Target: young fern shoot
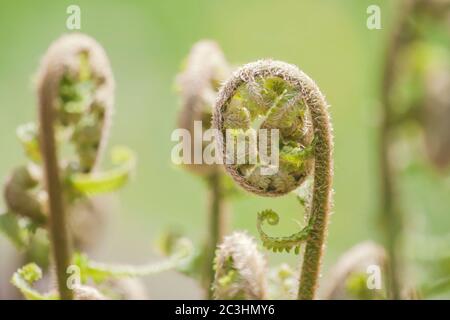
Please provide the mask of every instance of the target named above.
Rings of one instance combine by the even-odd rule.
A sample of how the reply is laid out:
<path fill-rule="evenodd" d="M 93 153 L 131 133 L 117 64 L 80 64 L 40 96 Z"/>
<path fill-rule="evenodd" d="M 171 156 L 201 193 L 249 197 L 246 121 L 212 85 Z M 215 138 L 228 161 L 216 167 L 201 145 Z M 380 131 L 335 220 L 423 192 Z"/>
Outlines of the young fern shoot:
<path fill-rule="evenodd" d="M 276 251 L 288 251 L 293 248 L 298 252 L 300 243 L 306 242 L 298 294 L 298 299 L 311 299 L 315 297 L 326 236 L 328 220 L 331 208 L 333 167 L 332 158 L 332 130 L 327 104 L 324 97 L 312 79 L 294 66 L 280 61 L 261 60 L 246 65 L 237 70 L 220 90 L 214 114 L 214 126 L 219 130 L 218 143 L 228 172 L 239 185 L 248 191 L 263 196 L 279 196 L 284 195 L 300 187 L 309 175 L 313 174 L 312 198 L 309 207 L 307 226 L 300 232 L 288 237 L 274 238 L 267 236 L 262 230 L 260 224 L 265 221 L 275 225 L 278 221 L 278 216 L 273 210 L 266 210 L 258 215 L 258 228 L 265 246 Z M 245 161 L 235 161 L 237 157 L 229 152 L 238 137 L 248 138 L 253 129 L 258 130 L 258 146 L 250 144 L 244 150 Z M 249 161 L 251 154 L 258 154 L 256 163 Z M 266 159 L 274 154 L 277 166 Z M 260 133 L 268 133 L 266 137 Z"/>
<path fill-rule="evenodd" d="M 228 299 L 233 300 L 237 299 L 256 300 L 267 299 L 267 265 L 264 256 L 258 251 L 255 239 L 244 232 L 235 232 L 230 235 L 225 237 L 223 241 L 217 249 L 214 267 L 215 271 L 213 290 L 215 299 Z"/>
<path fill-rule="evenodd" d="M 381 277 L 377 278 L 372 276 L 368 271 L 380 270 L 384 275 L 386 269 L 387 257 L 385 249 L 381 246 L 370 241 L 366 241 L 357 244 L 345 252 L 331 268 L 326 283 L 323 293 L 322 299 L 331 300 L 345 300 L 350 299 L 367 300 L 386 299 L 386 289 Z M 367 286 L 370 281 L 371 286 Z"/>
<path fill-rule="evenodd" d="M 57 137 L 61 132 L 69 131 L 77 154 L 77 167 L 73 169 L 70 166 L 64 170 L 74 170 L 82 172 L 90 172 L 99 160 L 103 146 L 106 140 L 104 132 L 108 127 L 108 119 L 112 110 L 114 83 L 108 59 L 102 47 L 93 39 L 80 34 L 71 34 L 60 38 L 50 46 L 42 61 L 38 74 L 37 85 L 37 90 L 39 109 L 39 127 L 41 155 L 44 166 L 44 178 L 48 200 L 48 207 L 50 222 L 50 234 L 59 292 L 61 299 L 71 299 L 74 295 L 67 285 L 68 274 L 67 269 L 70 263 L 72 253 L 70 236 L 67 223 L 66 206 L 69 195 L 65 190 L 63 183 L 61 163 L 58 159 Z M 83 115 L 89 112 L 89 118 Z"/>
<path fill-rule="evenodd" d="M 182 73 L 178 76 L 177 81 L 181 97 L 182 106 L 178 120 L 178 128 L 188 130 L 191 136 L 191 140 L 183 140 L 184 146 L 183 150 L 190 150 L 190 164 L 183 165 L 186 169 L 206 179 L 209 192 L 208 238 L 206 244 L 203 277 L 203 281 L 209 298 L 211 298 L 211 287 L 214 275 L 213 264 L 215 249 L 224 236 L 226 223 L 225 210 L 225 192 L 222 168 L 216 164 L 199 163 L 196 153 L 202 155 L 207 147 L 206 143 L 199 148 L 196 143 L 197 132 L 198 128 L 205 130 L 210 129 L 213 108 L 219 86 L 230 74 L 230 68 L 219 46 L 214 41 L 203 40 L 196 43 L 192 48 L 187 60 L 185 68 Z"/>
<path fill-rule="evenodd" d="M 100 45 L 93 38 L 76 33 L 63 36 L 52 44 L 43 59 L 38 73 L 37 88 L 39 107 L 39 125 L 29 124 L 19 127 L 18 134 L 30 161 L 27 165 L 15 169 L 5 185 L 4 194 L 9 212 L 0 216 L 0 231 L 4 231 L 21 248 L 33 248 L 33 235 L 37 228 L 48 230 L 57 279 L 57 291 L 42 295 L 31 286 L 42 277 L 42 269 L 34 263 L 25 265 L 14 274 L 11 281 L 28 299 L 96 299 L 111 298 L 113 294 L 117 295 L 122 280 L 131 277 L 151 275 L 184 265 L 192 256 L 190 241 L 178 239 L 174 244 L 168 259 L 157 263 L 151 263 L 139 266 L 119 265 L 110 265 L 89 260 L 86 255 L 77 252 L 72 255 L 72 243 L 78 251 L 84 242 L 83 238 L 95 222 L 92 213 L 97 209 L 89 197 L 117 190 L 126 183 L 137 161 L 134 153 L 126 147 L 115 147 L 112 151 L 113 168 L 105 171 L 98 170 L 98 165 L 106 142 L 113 105 L 114 80 L 107 56 Z M 80 283 L 68 283 L 68 264 L 77 266 L 80 271 Z M 111 292 L 105 296 L 96 294 L 96 287 L 89 286 L 93 283 Z M 25 219 L 24 224 L 17 219 Z"/>

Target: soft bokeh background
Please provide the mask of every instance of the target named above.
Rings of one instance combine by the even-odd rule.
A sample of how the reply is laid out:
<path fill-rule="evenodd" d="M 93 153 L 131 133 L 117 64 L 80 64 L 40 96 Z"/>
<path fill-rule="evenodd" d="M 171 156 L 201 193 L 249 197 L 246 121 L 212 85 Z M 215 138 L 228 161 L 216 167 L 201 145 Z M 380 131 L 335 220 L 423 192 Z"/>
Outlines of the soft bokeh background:
<path fill-rule="evenodd" d="M 96 38 L 105 48 L 110 58 L 117 83 L 116 107 L 110 145 L 125 144 L 134 149 L 139 157 L 139 164 L 133 181 L 117 195 L 120 204 L 110 228 L 110 233 L 96 257 L 110 261 L 135 263 L 158 259 L 152 242 L 166 227 L 177 226 L 194 240 L 201 241 L 206 233 L 205 186 L 198 178 L 170 164 L 170 151 L 174 144 L 170 140 L 179 104 L 174 88 L 174 79 L 193 42 L 205 38 L 214 39 L 219 43 L 231 63 L 237 65 L 265 57 L 280 59 L 297 65 L 314 79 L 326 95 L 330 104 L 335 133 L 335 204 L 329 232 L 328 247 L 325 258 L 325 272 L 342 252 L 362 240 L 380 240 L 377 218 L 377 196 L 378 192 L 376 139 L 378 82 L 385 45 L 397 1 L 365 0 L 268 0 L 118 1 L 0 1 L 0 178 L 4 180 L 10 168 L 25 161 L 15 134 L 17 125 L 35 119 L 36 107 L 32 84 L 32 78 L 41 57 L 50 43 L 66 31 L 67 6 L 74 3 L 81 7 L 82 31 Z M 449 180 L 443 180 L 434 172 L 420 172 L 406 176 L 405 196 L 414 212 L 410 212 L 410 223 L 419 220 L 421 228 L 432 234 L 446 234 L 450 226 Z M 281 226 L 270 231 L 281 235 L 295 231 L 298 227 L 293 219 L 301 220 L 300 211 L 294 195 L 272 200 L 249 195 L 232 202 L 232 226 L 236 229 L 246 229 L 256 237 L 256 212 L 270 207 L 282 213 Z M 170 272 L 147 279 L 151 298 L 200 298 L 200 291 L 192 281 Z M 382 30 L 367 30 L 366 25 L 366 8 L 371 4 L 378 4 L 382 11 Z M 298 258 L 292 254 L 270 255 L 273 265 L 286 260 L 295 266 Z M 4 237 L 0 236 L 0 261 L 4 261 L 13 250 Z M 8 282 L 10 274 L 1 272 L 0 282 Z"/>

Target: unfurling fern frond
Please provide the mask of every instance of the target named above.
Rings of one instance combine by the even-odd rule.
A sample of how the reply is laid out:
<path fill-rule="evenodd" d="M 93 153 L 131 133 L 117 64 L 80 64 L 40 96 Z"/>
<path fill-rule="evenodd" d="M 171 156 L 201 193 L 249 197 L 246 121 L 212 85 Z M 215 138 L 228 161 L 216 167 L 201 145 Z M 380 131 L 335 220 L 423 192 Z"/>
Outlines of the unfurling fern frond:
<path fill-rule="evenodd" d="M 207 175 L 221 167 L 215 165 L 194 162 L 194 147 L 196 144 L 194 140 L 195 136 L 194 131 L 196 121 L 202 130 L 211 129 L 212 113 L 218 90 L 222 82 L 226 80 L 230 73 L 230 67 L 224 55 L 219 46 L 216 42 L 209 40 L 203 40 L 194 44 L 188 56 L 182 73 L 177 76 L 177 86 L 181 99 L 181 108 L 178 119 L 178 127 L 189 131 L 191 135 L 191 141 L 183 141 L 190 144 L 192 158 L 189 165 L 184 166 L 189 170 L 201 175 Z M 204 144 L 201 151 L 203 155 Z"/>
<path fill-rule="evenodd" d="M 265 299 L 267 295 L 266 262 L 262 254 L 258 251 L 256 243 L 253 238 L 244 232 L 236 232 L 226 237 L 223 242 L 217 249 L 215 261 L 215 275 L 213 287 L 214 299 L 246 299 L 250 300 L 261 299 Z"/>
<path fill-rule="evenodd" d="M 192 46 L 182 71 L 177 77 L 177 88 L 181 99 L 181 107 L 178 117 L 177 129 L 188 133 L 189 137 L 183 139 L 182 144 L 183 167 L 205 179 L 211 192 L 209 196 L 209 224 L 208 237 L 204 252 L 204 269 L 202 273 L 202 281 L 207 293 L 207 297 L 211 298 L 211 285 L 214 275 L 213 264 L 215 248 L 226 232 L 226 196 L 233 194 L 233 190 L 226 188 L 222 167 L 212 160 L 217 159 L 218 154 L 214 134 L 209 137 L 211 144 L 199 139 L 205 130 L 205 137 L 211 132 L 212 116 L 214 105 L 220 86 L 230 74 L 231 69 L 222 51 L 216 42 L 209 40 L 201 40 Z"/>
<path fill-rule="evenodd" d="M 82 34 L 76 33 L 62 36 L 50 46 L 42 61 L 37 77 L 37 89 L 42 119 L 48 121 L 52 119 L 51 125 L 55 127 L 56 136 L 64 136 L 74 146 L 76 158 L 71 161 L 76 170 L 87 173 L 93 170 L 100 160 L 107 142 L 113 109 L 115 84 L 109 60 L 103 48 L 92 38 Z M 43 119 L 44 115 L 49 119 Z"/>
<path fill-rule="evenodd" d="M 294 249 L 295 254 L 299 254 L 301 244 L 303 244 L 307 238 L 311 230 L 312 226 L 311 224 L 305 227 L 300 231 L 289 236 L 277 237 L 272 237 L 267 235 L 262 229 L 262 224 L 266 221 L 271 225 L 277 225 L 279 221 L 279 217 L 277 213 L 271 209 L 267 209 L 259 213 L 257 219 L 257 228 L 260 236 L 263 243 L 264 247 L 275 252 L 280 252 L 284 251 L 289 252 Z"/>
<path fill-rule="evenodd" d="M 312 113 L 308 110 L 309 102 L 304 94 L 302 80 L 309 80 L 295 67 L 282 62 L 266 60 L 248 64 L 236 71 L 233 75 L 221 89 L 216 105 L 214 116 L 214 125 L 220 132 L 218 143 L 226 165 L 227 170 L 240 186 L 249 191 L 264 196 L 278 196 L 286 194 L 300 186 L 312 170 L 314 150 L 311 148 L 313 139 L 312 124 Z M 235 135 L 229 134 L 237 130 L 247 131 L 252 129 L 256 131 L 257 137 L 257 146 L 248 146 L 257 150 L 256 163 L 246 158 L 244 162 L 235 161 L 235 155 L 229 153 L 234 142 L 229 139 L 236 139 Z M 273 163 L 267 163 L 265 157 L 270 157 L 276 153 L 279 163 L 273 172 L 265 173 L 264 169 L 269 169 Z M 267 136 L 263 137 L 264 132 Z M 278 139 L 274 138 L 276 134 Z"/>
<path fill-rule="evenodd" d="M 27 300 L 52 300 L 59 299 L 57 295 L 49 293 L 45 294 L 40 293 L 32 287 L 34 283 L 42 278 L 42 270 L 34 263 L 30 263 L 17 270 L 14 274 L 11 280 L 11 282 L 14 286 L 18 288 Z"/>
<path fill-rule="evenodd" d="M 358 244 L 351 248 L 342 255 L 337 262 L 331 269 L 325 286 L 323 298 L 330 300 L 353 299 L 360 299 L 364 300 L 381 299 L 386 298 L 386 293 L 384 284 L 380 275 L 380 287 L 368 288 L 367 284 L 371 275 L 368 270 L 372 272 L 376 267 L 384 275 L 386 271 L 387 261 L 387 254 L 384 248 L 374 242 L 366 241 Z"/>
<path fill-rule="evenodd" d="M 287 237 L 270 237 L 262 231 L 261 224 L 265 221 L 275 225 L 278 221 L 278 215 L 269 209 L 258 214 L 258 230 L 265 246 L 275 251 L 288 251 L 294 248 L 298 252 L 301 241 L 306 241 L 305 253 L 301 275 L 301 283 L 298 297 L 302 299 L 313 299 L 316 292 L 329 215 L 331 209 L 333 165 L 332 156 L 332 129 L 326 100 L 313 80 L 295 66 L 279 61 L 261 60 L 245 65 L 237 70 L 220 89 L 213 118 L 214 127 L 219 130 L 218 145 L 226 169 L 238 185 L 250 192 L 263 196 L 281 196 L 297 189 L 313 174 L 314 180 L 311 190 L 311 200 L 308 199 L 306 216 L 308 220 L 306 228 L 295 234 Z M 235 151 L 239 139 L 245 132 L 256 130 L 257 139 L 253 139 L 249 136 L 241 153 Z M 252 145 L 251 141 L 258 141 Z"/>

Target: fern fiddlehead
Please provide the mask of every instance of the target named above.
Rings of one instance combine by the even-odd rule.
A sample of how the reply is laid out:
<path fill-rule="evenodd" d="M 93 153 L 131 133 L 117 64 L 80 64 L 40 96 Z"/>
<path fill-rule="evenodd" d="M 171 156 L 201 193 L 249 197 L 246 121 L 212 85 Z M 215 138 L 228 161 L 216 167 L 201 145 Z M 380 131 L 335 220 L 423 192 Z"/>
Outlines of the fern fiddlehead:
<path fill-rule="evenodd" d="M 195 152 L 203 153 L 206 143 L 203 144 L 199 150 L 195 150 L 196 143 L 195 138 L 195 124 L 199 124 L 202 130 L 211 129 L 212 113 L 215 100 L 220 84 L 230 75 L 230 68 L 223 53 L 216 42 L 209 40 L 202 40 L 193 45 L 185 63 L 184 70 L 177 76 L 177 83 L 178 89 L 181 99 L 181 108 L 178 118 L 178 127 L 189 131 L 191 135 L 191 140 L 182 142 L 188 143 L 185 149 L 190 148 L 190 159 L 189 164 L 184 164 L 187 169 L 203 176 L 211 174 L 220 169 L 220 166 L 213 164 L 208 164 L 203 161 L 198 161 L 195 156 Z"/>
<path fill-rule="evenodd" d="M 213 285 L 214 299 L 247 299 L 251 300 L 258 299 L 265 299 L 267 296 L 267 281 L 266 277 L 267 269 L 266 262 L 262 254 L 258 251 L 256 243 L 254 239 L 244 232 L 235 232 L 230 235 L 225 237 L 223 242 L 217 247 L 215 262 L 215 276 Z"/>
<path fill-rule="evenodd" d="M 4 198 L 9 210 L 16 213 L 21 216 L 27 217 L 37 224 L 43 224 L 47 222 L 47 215 L 43 212 L 42 204 L 37 195 L 32 191 L 38 184 L 38 180 L 32 174 L 29 167 L 25 166 L 22 166 L 15 168 L 7 180 L 4 187 Z"/>
<path fill-rule="evenodd" d="M 262 232 L 260 224 L 266 220 L 275 224 L 278 217 L 274 212 L 268 211 L 261 213 L 258 218 L 258 228 L 265 244 L 276 251 L 288 250 L 299 247 L 300 242 L 305 241 L 306 245 L 302 268 L 298 298 L 303 299 L 314 299 L 316 290 L 331 204 L 333 171 L 332 166 L 332 129 L 325 99 L 314 82 L 296 67 L 283 62 L 268 60 L 262 60 L 246 65 L 236 71 L 220 90 L 213 119 L 215 128 L 219 129 L 218 143 L 227 171 L 239 185 L 248 191 L 263 196 L 278 196 L 283 195 L 299 187 L 313 171 L 314 181 L 308 223 L 304 230 L 290 237 L 278 239 L 269 237 Z M 244 147 L 245 162 L 235 161 L 237 155 L 228 153 L 231 138 L 241 135 L 246 135 L 249 129 L 266 129 L 269 134 L 271 147 L 263 145 Z M 269 156 L 274 152 L 278 152 L 279 165 L 275 172 L 263 170 L 272 166 L 261 155 L 261 150 Z M 250 162 L 250 155 L 256 149 L 258 156 L 255 162 Z M 276 138 L 278 132 L 279 142 Z"/>
<path fill-rule="evenodd" d="M 204 130 L 211 129 L 212 113 L 215 99 L 220 85 L 230 74 L 230 68 L 223 53 L 216 42 L 208 40 L 203 40 L 195 43 L 189 54 L 183 71 L 177 78 L 182 107 L 179 114 L 178 127 L 189 131 L 191 140 L 183 140 L 184 146 L 183 150 L 191 149 L 189 163 L 184 165 L 186 169 L 204 178 L 210 191 L 208 207 L 209 213 L 208 237 L 205 249 L 205 265 L 203 275 L 203 281 L 209 299 L 211 296 L 211 286 L 214 274 L 212 269 L 215 249 L 225 233 L 226 225 L 225 191 L 222 171 L 220 166 L 216 164 L 209 164 L 203 159 L 203 155 L 208 145 L 202 141 L 200 147 L 198 139 L 199 129 Z"/>
<path fill-rule="evenodd" d="M 62 299 L 71 299 L 73 295 L 72 291 L 66 286 L 68 276 L 66 271 L 71 259 L 71 240 L 68 228 L 66 205 L 67 199 L 71 195 L 64 191 L 63 182 L 64 172 L 90 172 L 99 160 L 106 139 L 105 134 L 108 128 L 109 118 L 112 110 L 114 83 L 108 59 L 102 47 L 93 39 L 80 34 L 72 34 L 61 37 L 50 46 L 41 63 L 37 79 L 37 91 L 39 107 L 39 129 L 41 154 L 44 166 L 44 178 L 48 199 L 48 208 L 50 220 L 50 236 L 52 240 L 53 254 L 58 282 L 58 291 Z M 56 135 L 69 135 L 68 139 L 76 149 L 76 160 L 71 162 L 64 168 L 58 158 L 59 148 Z"/>
<path fill-rule="evenodd" d="M 375 270 L 367 268 L 372 267 L 378 268 L 384 273 L 386 268 L 387 258 L 386 252 L 382 246 L 369 241 L 357 244 L 351 248 L 342 255 L 331 269 L 329 276 L 326 282 L 326 286 L 323 291 L 323 298 L 327 300 L 340 300 L 354 298 L 366 300 L 381 299 L 386 298 L 385 289 L 380 279 L 380 283 L 376 284 L 372 288 L 368 288 L 368 270 Z"/>
<path fill-rule="evenodd" d="M 113 111 L 114 95 L 114 81 L 109 61 L 103 49 L 93 38 L 80 34 L 70 34 L 62 37 L 53 43 L 48 50 L 42 61 L 37 80 L 38 96 L 41 109 L 54 109 L 54 125 L 60 129 L 62 135 L 66 134 L 70 143 L 75 147 L 77 159 L 71 161 L 78 172 L 91 172 L 100 161 L 108 139 L 108 134 Z"/>

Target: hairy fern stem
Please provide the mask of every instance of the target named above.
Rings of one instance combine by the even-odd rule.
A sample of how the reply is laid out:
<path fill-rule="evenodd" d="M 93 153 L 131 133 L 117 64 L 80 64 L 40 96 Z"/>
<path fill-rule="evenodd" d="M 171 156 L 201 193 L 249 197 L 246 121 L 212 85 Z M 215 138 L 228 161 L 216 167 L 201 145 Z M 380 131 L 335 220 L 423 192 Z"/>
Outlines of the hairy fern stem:
<path fill-rule="evenodd" d="M 64 300 L 73 299 L 73 294 L 67 285 L 68 275 L 66 271 L 70 263 L 72 254 L 72 250 L 68 228 L 64 194 L 60 177 L 60 170 L 57 158 L 54 123 L 55 121 L 55 111 L 53 105 L 52 96 L 44 93 L 48 92 L 49 81 L 43 81 L 42 86 L 39 90 L 39 109 L 40 139 L 41 153 L 43 158 L 45 175 L 44 176 L 48 197 L 48 207 L 50 219 L 50 235 L 56 272 L 58 288 L 60 298 Z"/>
<path fill-rule="evenodd" d="M 87 174 L 93 171 L 99 162 L 106 142 L 110 116 L 112 111 L 114 83 L 108 59 L 102 47 L 93 39 L 82 34 L 76 33 L 62 36 L 51 45 L 42 60 L 37 79 L 37 90 L 39 109 L 39 142 L 44 168 L 44 180 L 48 201 L 49 223 L 49 231 L 50 235 L 60 299 L 73 299 L 73 293 L 67 285 L 68 275 L 67 270 L 72 258 L 72 241 L 73 235 L 69 228 L 68 206 L 73 203 L 73 199 L 80 197 L 77 191 L 71 188 L 69 176 L 74 172 Z M 59 138 L 62 133 L 70 133 L 69 141 L 75 148 L 75 158 L 64 159 L 60 149 L 61 142 Z"/>
<path fill-rule="evenodd" d="M 214 261 L 216 249 L 221 242 L 225 234 L 226 226 L 226 211 L 224 199 L 224 191 L 222 181 L 222 172 L 217 171 L 209 175 L 208 181 L 209 193 L 209 214 L 208 219 L 209 223 L 208 228 L 208 234 L 206 246 L 205 273 L 205 279 L 206 297 L 211 300 L 213 296 L 212 285 L 214 281 Z"/>
<path fill-rule="evenodd" d="M 280 61 L 261 60 L 246 65 L 236 71 L 219 92 L 214 115 L 214 125 L 221 133 L 217 139 L 228 172 L 239 185 L 248 191 L 263 196 L 282 196 L 300 187 L 312 172 L 314 176 L 311 201 L 307 207 L 308 225 L 299 232 L 287 237 L 269 237 L 261 230 L 261 224 L 265 219 L 271 224 L 278 223 L 278 215 L 269 209 L 258 214 L 258 230 L 262 238 L 264 246 L 275 251 L 290 251 L 293 247 L 298 253 L 301 243 L 306 242 L 306 246 L 300 280 L 298 299 L 313 299 L 316 292 L 327 229 L 328 219 L 331 207 L 333 167 L 332 154 L 333 145 L 332 138 L 332 131 L 327 104 L 324 97 L 312 79 L 294 66 Z M 275 173 L 266 174 L 267 164 L 261 156 L 259 162 L 242 164 L 226 161 L 231 159 L 227 153 L 227 130 L 239 135 L 243 135 L 255 128 L 267 130 L 280 136 L 279 142 L 271 136 L 271 148 L 278 148 L 279 165 Z M 250 146 L 245 152 L 250 154 L 262 147 Z"/>
<path fill-rule="evenodd" d="M 316 294 L 320 272 L 320 268 L 327 232 L 328 220 L 331 208 L 332 184 L 333 167 L 332 150 L 333 146 L 332 137 L 332 129 L 327 108 L 327 104 L 321 95 L 315 97 L 307 95 L 306 103 L 310 108 L 311 115 L 316 141 L 314 149 L 315 160 L 314 169 L 314 176 L 313 195 L 311 207 L 310 219 L 314 219 L 306 244 L 301 273 L 300 283 L 298 295 L 298 299 L 314 299 Z"/>

